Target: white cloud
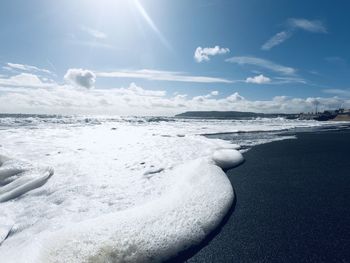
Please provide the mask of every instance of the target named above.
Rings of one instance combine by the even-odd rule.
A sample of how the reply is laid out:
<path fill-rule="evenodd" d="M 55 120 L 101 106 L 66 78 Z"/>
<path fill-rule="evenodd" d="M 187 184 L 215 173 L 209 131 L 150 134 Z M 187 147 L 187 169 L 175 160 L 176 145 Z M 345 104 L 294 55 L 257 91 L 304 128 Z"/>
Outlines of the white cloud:
<path fill-rule="evenodd" d="M 344 97 L 350 97 L 350 89 L 324 89 L 323 91 L 324 93 L 331 94 Z"/>
<path fill-rule="evenodd" d="M 275 46 L 276 46 L 282 43 L 292 36 L 292 33 L 289 31 L 283 31 L 278 33 L 272 37 L 262 46 L 262 50 L 269 50 Z"/>
<path fill-rule="evenodd" d="M 319 99 L 317 98 L 308 98 L 307 97 L 306 102 L 314 106 L 319 105 L 321 103 Z"/>
<path fill-rule="evenodd" d="M 199 100 L 212 98 L 213 97 L 217 96 L 219 93 L 218 91 L 211 91 L 210 93 L 205 95 L 199 96 L 194 97 L 193 99 Z"/>
<path fill-rule="evenodd" d="M 92 48 L 112 49 L 116 49 L 116 47 L 110 44 L 106 43 L 102 43 L 98 41 L 94 40 L 90 41 L 74 39 L 70 39 L 65 41 L 67 42 L 67 43 L 72 45 L 83 46 L 89 47 Z"/>
<path fill-rule="evenodd" d="M 235 63 L 241 65 L 251 65 L 256 66 L 270 70 L 279 73 L 286 75 L 293 75 L 296 73 L 296 69 L 293 68 L 280 65 L 271 61 L 255 57 L 241 56 L 237 57 L 233 57 L 225 60 L 228 62 Z"/>
<path fill-rule="evenodd" d="M 263 112 L 299 112 L 312 111 L 315 107 L 315 103 L 319 103 L 319 109 L 329 109 L 336 108 L 343 104 L 346 107 L 350 107 L 350 99 L 341 99 L 337 97 L 325 98 L 291 98 L 284 96 L 278 96 L 268 100 L 258 101 L 248 100 L 236 92 L 224 98 L 216 98 L 212 96 L 204 95 L 191 98 L 186 95 L 180 95 L 166 96 L 165 90 L 148 90 L 131 83 L 128 87 L 104 89 L 79 89 L 66 85 L 57 85 L 51 88 L 22 88 L 14 87 L 0 88 L 0 112 L 24 113 L 73 114 L 110 114 L 133 115 L 171 115 L 185 111 L 192 110 L 229 110 Z"/>
<path fill-rule="evenodd" d="M 288 20 L 288 25 L 292 28 L 296 28 L 311 32 L 316 33 L 327 33 L 327 29 L 320 20 L 310 20 L 299 18 L 291 18 L 289 19 Z"/>
<path fill-rule="evenodd" d="M 87 33 L 91 36 L 97 39 L 106 39 L 107 37 L 107 36 L 104 32 L 91 28 L 83 26 L 82 25 L 81 30 Z"/>
<path fill-rule="evenodd" d="M 298 77 L 275 77 L 273 82 L 270 84 L 287 84 L 292 83 L 307 84 L 307 81 L 305 79 Z"/>
<path fill-rule="evenodd" d="M 166 91 L 160 90 L 147 90 L 140 87 L 135 84 L 136 83 L 131 83 L 129 87 L 128 88 L 124 88 L 116 89 L 114 91 L 121 94 L 128 95 L 146 96 L 155 97 L 163 97 L 166 95 Z"/>
<path fill-rule="evenodd" d="M 76 69 L 72 68 L 74 69 L 69 69 L 65 75 L 64 78 L 67 83 L 77 87 L 81 87 L 89 89 L 94 88 L 94 83 L 95 85 L 96 78 L 95 74 L 91 71 L 82 69 Z"/>
<path fill-rule="evenodd" d="M 96 76 L 100 77 L 117 78 L 126 78 L 154 80 L 163 81 L 188 82 L 199 83 L 232 83 L 233 81 L 223 78 L 212 77 L 204 76 L 196 76 L 186 75 L 182 72 L 166 71 L 155 70 L 145 69 L 140 70 L 125 70 L 109 72 L 96 72 Z"/>
<path fill-rule="evenodd" d="M 208 47 L 207 48 L 197 47 L 194 54 L 194 59 L 199 63 L 204 61 L 208 61 L 210 60 L 209 56 L 213 56 L 223 54 L 229 53 L 231 51 L 227 48 L 221 48 L 220 46 L 216 45 L 216 46 L 212 48 Z"/>
<path fill-rule="evenodd" d="M 49 87 L 53 85 L 49 80 L 45 82 L 41 80 L 38 76 L 30 73 L 20 73 L 20 74 L 9 77 L 4 77 L 0 78 L 0 86 L 3 87 Z"/>
<path fill-rule="evenodd" d="M 265 84 L 271 82 L 271 79 L 267 77 L 265 77 L 265 76 L 261 74 L 253 77 L 248 77 L 246 80 L 247 83 L 261 84 Z"/>
<path fill-rule="evenodd" d="M 345 67 L 347 66 L 347 62 L 344 58 L 337 56 L 332 56 L 324 58 L 327 62 L 332 64 L 336 66 Z"/>
<path fill-rule="evenodd" d="M 245 98 L 239 95 L 238 92 L 236 92 L 226 98 L 226 100 L 230 103 L 236 103 L 242 101 L 246 100 L 245 99 Z"/>
<path fill-rule="evenodd" d="M 338 97 L 326 98 L 289 98 L 285 96 L 279 96 L 263 101 L 252 101 L 245 98 L 236 92 L 226 97 L 215 97 L 220 94 L 216 89 L 204 95 L 190 97 L 185 94 L 175 93 L 169 96 L 165 90 L 158 90 L 146 89 L 133 83 L 126 87 L 103 89 L 93 89 L 96 77 L 92 71 L 80 69 L 69 69 L 64 78 L 69 85 L 60 85 L 48 79 L 29 73 L 22 73 L 9 77 L 0 76 L 0 112 L 9 113 L 17 113 L 80 114 L 110 114 L 133 115 L 171 115 L 189 110 L 230 110 L 264 112 L 297 112 L 313 110 L 316 104 L 322 109 L 336 108 L 340 106 L 350 107 L 350 99 L 342 99 Z M 153 79 L 177 79 L 186 77 L 190 79 L 194 76 L 187 76 L 176 72 L 140 70 L 142 71 L 114 72 L 113 76 L 123 74 L 128 76 L 135 75 L 140 78 Z M 337 95 L 346 94 L 346 90 L 324 90 L 324 92 Z M 258 82 L 264 82 L 266 77 L 262 75 L 251 78 Z M 295 76 L 287 76 L 283 81 L 291 81 Z"/>
<path fill-rule="evenodd" d="M 294 33 L 298 30 L 302 30 L 314 33 L 327 33 L 327 29 L 326 28 L 321 21 L 317 20 L 310 20 L 299 18 L 290 18 L 289 20 L 288 18 L 286 25 L 288 25 L 286 29 L 276 34 L 272 37 L 266 42 L 265 42 L 261 48 L 263 50 L 269 50 L 274 47 L 281 44 L 282 43 L 288 39 L 293 36 Z"/>
<path fill-rule="evenodd" d="M 49 70 L 36 67 L 36 66 L 22 64 L 14 63 L 7 63 L 5 69 L 10 70 L 17 70 L 31 72 L 40 72 L 48 74 L 52 74 Z"/>

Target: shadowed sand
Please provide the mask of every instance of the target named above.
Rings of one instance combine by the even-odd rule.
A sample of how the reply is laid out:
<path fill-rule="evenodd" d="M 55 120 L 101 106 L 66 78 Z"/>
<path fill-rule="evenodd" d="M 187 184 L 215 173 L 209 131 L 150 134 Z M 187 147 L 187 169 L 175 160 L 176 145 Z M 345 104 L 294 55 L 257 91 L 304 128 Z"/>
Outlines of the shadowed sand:
<path fill-rule="evenodd" d="M 335 132 L 309 133 L 297 134 L 298 139 L 275 142 L 255 147 L 244 155 L 247 163 L 227 173 L 234 187 L 236 196 L 236 203 L 233 213 L 228 215 L 221 226 L 204 242 L 200 245 L 183 253 L 177 261 L 182 261 L 191 257 L 187 262 L 350 262 L 350 131 L 339 131 Z"/>

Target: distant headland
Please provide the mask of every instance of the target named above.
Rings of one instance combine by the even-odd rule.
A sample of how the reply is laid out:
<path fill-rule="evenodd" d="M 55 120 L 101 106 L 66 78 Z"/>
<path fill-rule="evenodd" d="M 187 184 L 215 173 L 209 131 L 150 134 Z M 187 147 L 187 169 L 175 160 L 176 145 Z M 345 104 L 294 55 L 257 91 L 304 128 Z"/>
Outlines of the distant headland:
<path fill-rule="evenodd" d="M 321 121 L 326 121 L 330 120 L 339 121 L 350 121 L 350 110 L 340 109 L 336 110 L 328 110 L 323 112 L 307 113 L 290 114 L 286 113 L 261 113 L 251 112 L 229 111 L 189 111 L 179 114 L 175 115 L 175 117 L 182 118 L 192 118 L 215 119 L 243 119 L 266 118 L 276 118 L 280 117 L 288 119 L 316 120 Z"/>

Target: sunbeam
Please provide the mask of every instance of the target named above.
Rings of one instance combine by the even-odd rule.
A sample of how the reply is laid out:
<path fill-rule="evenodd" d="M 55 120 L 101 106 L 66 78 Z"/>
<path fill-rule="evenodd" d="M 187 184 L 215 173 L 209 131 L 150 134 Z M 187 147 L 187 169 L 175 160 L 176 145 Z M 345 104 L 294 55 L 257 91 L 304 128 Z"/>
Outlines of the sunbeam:
<path fill-rule="evenodd" d="M 152 19 L 148 14 L 147 12 L 138 0 L 134 0 L 135 5 L 137 9 L 140 13 L 147 23 L 152 29 L 156 34 L 164 45 L 165 46 L 170 50 L 172 50 L 172 47 L 168 41 L 163 35 L 155 24 Z"/>

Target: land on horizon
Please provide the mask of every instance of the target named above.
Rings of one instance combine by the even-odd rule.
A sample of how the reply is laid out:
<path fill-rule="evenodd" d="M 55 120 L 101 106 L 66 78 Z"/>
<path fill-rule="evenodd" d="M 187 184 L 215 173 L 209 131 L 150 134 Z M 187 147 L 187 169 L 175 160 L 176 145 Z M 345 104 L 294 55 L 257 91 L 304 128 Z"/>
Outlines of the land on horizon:
<path fill-rule="evenodd" d="M 283 117 L 287 119 L 308 119 L 313 120 L 311 119 L 323 121 L 327 120 L 346 121 L 350 121 L 350 110 L 336 110 L 334 111 L 327 111 L 316 113 L 297 113 L 299 114 L 291 113 L 263 113 L 251 112 L 229 111 L 189 111 L 175 115 L 175 117 L 186 118 L 206 118 L 211 119 L 209 118 L 222 119 L 235 119 L 258 118 L 270 118 Z"/>

